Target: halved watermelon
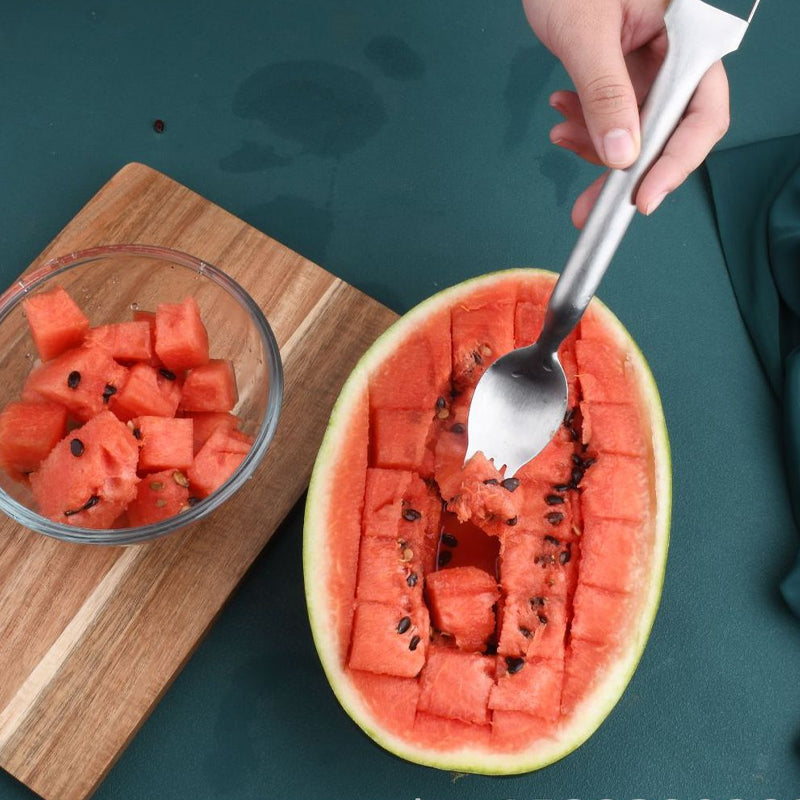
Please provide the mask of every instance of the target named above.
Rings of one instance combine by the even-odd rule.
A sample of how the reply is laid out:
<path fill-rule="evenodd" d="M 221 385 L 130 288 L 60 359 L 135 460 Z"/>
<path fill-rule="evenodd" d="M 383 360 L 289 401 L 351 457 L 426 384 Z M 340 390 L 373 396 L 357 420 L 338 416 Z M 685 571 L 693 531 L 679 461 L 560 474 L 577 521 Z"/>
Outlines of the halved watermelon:
<path fill-rule="evenodd" d="M 617 319 L 597 299 L 560 351 L 570 382 L 570 407 L 563 427 L 543 453 L 509 480 L 480 454 L 464 465 L 466 423 L 471 393 L 485 366 L 509 348 L 535 339 L 556 275 L 538 270 L 515 270 L 469 281 L 432 297 L 397 322 L 362 358 L 341 393 L 317 459 L 307 499 L 304 550 L 306 596 L 314 640 L 331 686 L 347 712 L 375 741 L 404 758 L 445 769 L 487 773 L 516 773 L 539 768 L 566 755 L 592 734 L 619 699 L 642 653 L 658 605 L 667 550 L 671 490 L 667 434 L 658 394 L 643 356 Z M 422 499 L 427 491 L 440 510 L 433 517 Z"/>

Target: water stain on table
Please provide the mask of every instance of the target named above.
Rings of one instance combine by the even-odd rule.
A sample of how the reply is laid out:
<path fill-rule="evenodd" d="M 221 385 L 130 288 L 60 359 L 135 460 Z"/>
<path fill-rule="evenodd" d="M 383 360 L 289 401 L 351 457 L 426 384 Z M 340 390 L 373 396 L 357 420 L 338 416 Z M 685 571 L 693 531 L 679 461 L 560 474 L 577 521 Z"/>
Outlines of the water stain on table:
<path fill-rule="evenodd" d="M 387 77 L 401 81 L 409 81 L 421 79 L 425 73 L 425 63 L 420 57 L 405 41 L 398 37 L 390 35 L 384 35 L 375 37 L 369 41 L 364 50 L 364 55 Z"/>
<path fill-rule="evenodd" d="M 382 128 L 387 118 L 383 101 L 367 78 L 353 69 L 322 61 L 300 60 L 270 64 L 257 71 L 244 80 L 235 93 L 232 110 L 237 117 L 262 121 L 272 133 L 299 144 L 305 152 L 324 157 L 336 158 L 359 149 Z"/>
<path fill-rule="evenodd" d="M 274 146 L 270 144 L 264 144 L 251 140 L 243 140 L 239 149 L 222 158 L 218 164 L 223 171 L 234 173 L 246 173 L 260 171 L 274 167 L 289 165 L 293 159 L 279 154 Z"/>

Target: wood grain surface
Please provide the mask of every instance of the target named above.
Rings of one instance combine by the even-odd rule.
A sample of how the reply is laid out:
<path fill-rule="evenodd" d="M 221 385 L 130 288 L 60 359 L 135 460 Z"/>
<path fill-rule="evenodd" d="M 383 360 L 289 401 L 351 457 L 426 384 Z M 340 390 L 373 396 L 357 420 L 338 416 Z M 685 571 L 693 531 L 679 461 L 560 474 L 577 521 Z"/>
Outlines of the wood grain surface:
<path fill-rule="evenodd" d="M 54 256 L 95 245 L 132 242 L 164 245 L 188 252 L 232 274 L 264 310 L 279 343 L 285 372 L 285 398 L 276 438 L 254 477 L 233 501 L 188 530 L 148 544 L 125 548 L 61 543 L 26 530 L 5 517 L 0 522 L 0 765 L 47 800 L 81 800 L 92 793 L 185 663 L 258 553 L 305 489 L 331 407 L 346 376 L 361 353 L 397 316 L 359 291 L 171 179 L 141 164 L 128 164 L 113 177 L 51 243 L 31 268 Z"/>

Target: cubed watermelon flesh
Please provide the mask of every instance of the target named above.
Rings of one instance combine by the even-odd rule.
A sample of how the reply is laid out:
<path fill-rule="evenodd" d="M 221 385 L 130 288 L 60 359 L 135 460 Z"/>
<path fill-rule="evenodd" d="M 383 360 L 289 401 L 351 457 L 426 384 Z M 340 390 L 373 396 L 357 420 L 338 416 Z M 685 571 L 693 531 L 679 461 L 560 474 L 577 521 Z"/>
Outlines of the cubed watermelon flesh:
<path fill-rule="evenodd" d="M 30 477 L 31 488 L 41 513 L 54 520 L 69 525 L 93 528 L 109 528 L 126 509 L 135 496 L 139 479 L 136 472 L 139 448 L 131 430 L 108 410 L 99 413 L 79 428 L 72 430 L 51 451 L 39 467 Z"/>
<path fill-rule="evenodd" d="M 32 295 L 23 300 L 22 304 L 33 339 L 42 361 L 50 360 L 67 350 L 81 345 L 89 329 L 91 322 L 64 288 L 58 287 L 50 291 Z"/>
<path fill-rule="evenodd" d="M 67 423 L 67 410 L 65 406 L 56 403 L 38 402 L 11 402 L 0 413 L 0 468 L 20 480 L 37 469 L 52 449 L 65 436 Z"/>
<path fill-rule="evenodd" d="M 563 342 L 560 354 L 568 375 L 571 402 L 563 425 L 545 451 L 509 479 L 480 453 L 465 464 L 468 404 L 484 368 L 510 348 L 530 343 L 537 336 L 555 276 L 539 271 L 518 271 L 479 278 L 439 294 L 408 314 L 364 357 L 342 391 L 315 466 L 307 502 L 304 549 L 306 593 L 313 634 L 326 674 L 347 711 L 379 743 L 407 759 L 451 770 L 509 774 L 539 768 L 567 754 L 592 734 L 618 698 L 637 663 L 655 613 L 666 556 L 670 495 L 667 441 L 660 404 L 646 362 L 614 316 L 594 300 L 584 323 Z"/>
<path fill-rule="evenodd" d="M 210 358 L 208 336 L 196 302 L 191 296 L 180 303 L 160 304 L 155 312 L 135 310 L 132 319 L 90 327 L 89 321 L 68 293 L 61 288 L 26 298 L 23 306 L 42 360 L 25 379 L 20 400 L 8 403 L 0 413 L 0 467 L 13 479 L 29 483 L 38 512 L 60 523 L 93 528 L 127 527 L 164 520 L 214 492 L 230 478 L 249 452 L 253 439 L 239 430 L 244 421 L 231 412 L 238 399 L 233 362 Z"/>

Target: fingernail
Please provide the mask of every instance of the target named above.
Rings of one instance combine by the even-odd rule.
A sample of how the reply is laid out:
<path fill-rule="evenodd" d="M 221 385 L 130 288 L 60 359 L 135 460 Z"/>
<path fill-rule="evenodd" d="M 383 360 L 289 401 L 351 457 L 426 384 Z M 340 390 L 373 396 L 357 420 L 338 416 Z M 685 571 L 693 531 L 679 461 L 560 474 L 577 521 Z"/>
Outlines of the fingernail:
<path fill-rule="evenodd" d="M 635 147 L 633 139 L 628 130 L 616 128 L 606 133 L 603 139 L 603 145 L 605 161 L 610 166 L 627 166 L 635 159 Z"/>
<path fill-rule="evenodd" d="M 646 207 L 646 215 L 649 215 L 655 211 L 661 203 L 666 196 L 668 192 L 663 192 L 650 201 L 650 202 Z"/>

